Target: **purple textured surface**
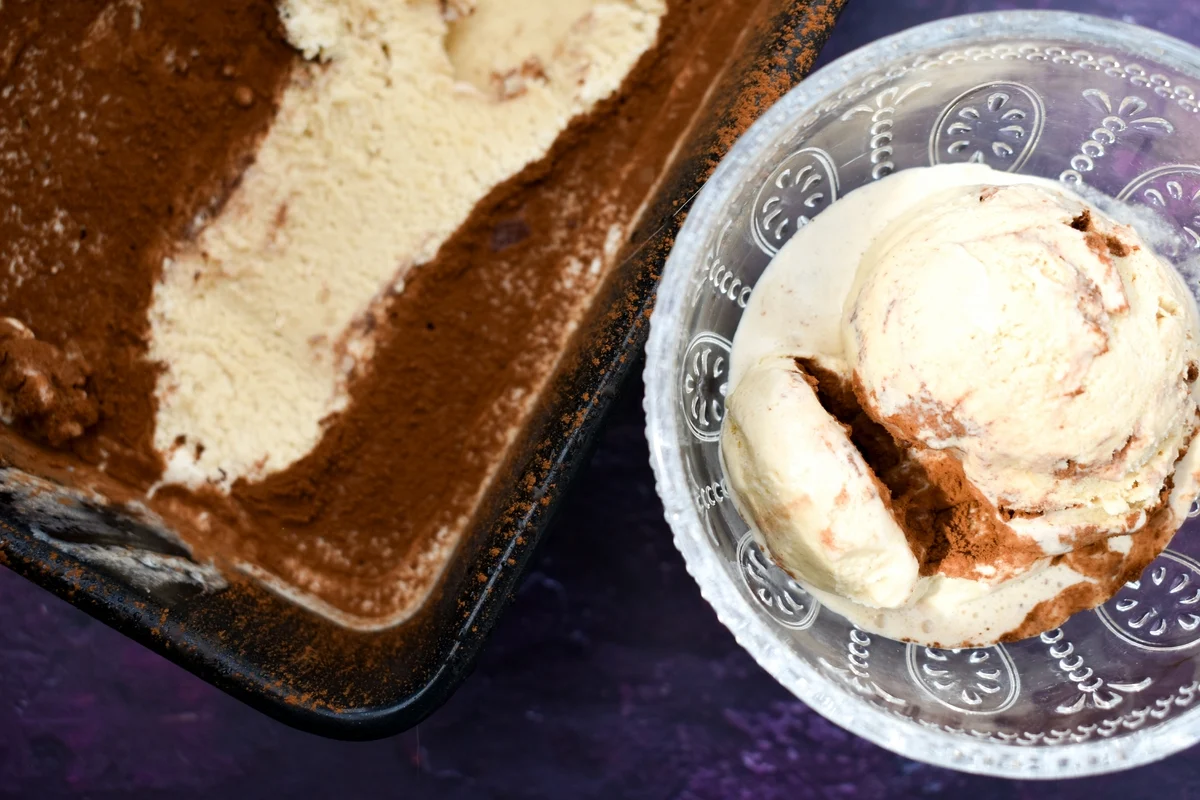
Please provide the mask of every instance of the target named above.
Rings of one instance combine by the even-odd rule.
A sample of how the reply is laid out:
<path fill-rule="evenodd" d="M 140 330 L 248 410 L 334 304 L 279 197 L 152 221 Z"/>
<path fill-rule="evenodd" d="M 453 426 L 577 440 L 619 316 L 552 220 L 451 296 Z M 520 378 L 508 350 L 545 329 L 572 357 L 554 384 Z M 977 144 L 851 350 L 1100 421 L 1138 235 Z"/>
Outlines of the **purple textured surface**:
<path fill-rule="evenodd" d="M 1200 748 L 1121 775 L 1053 784 L 1016 782 L 961 775 L 897 757 L 833 726 L 795 700 L 739 650 L 702 599 L 674 549 L 653 490 L 640 410 L 640 384 L 633 384 L 618 403 L 592 463 L 578 481 L 532 574 L 500 624 L 475 673 L 452 700 L 416 731 L 379 743 L 340 743 L 302 734 L 264 717 L 12 574 L 0 571 L 0 797 L 261 798 L 371 796 L 418 798 L 789 798 L 1042 798 L 1144 797 L 1150 789 L 1162 800 L 1200 796 Z M 1200 3 L 1155 0 L 1018 4 L 951 0 L 853 0 L 828 45 L 824 61 L 885 34 L 938 17 L 1002 7 L 1059 7 L 1126 19 L 1200 43 Z"/>

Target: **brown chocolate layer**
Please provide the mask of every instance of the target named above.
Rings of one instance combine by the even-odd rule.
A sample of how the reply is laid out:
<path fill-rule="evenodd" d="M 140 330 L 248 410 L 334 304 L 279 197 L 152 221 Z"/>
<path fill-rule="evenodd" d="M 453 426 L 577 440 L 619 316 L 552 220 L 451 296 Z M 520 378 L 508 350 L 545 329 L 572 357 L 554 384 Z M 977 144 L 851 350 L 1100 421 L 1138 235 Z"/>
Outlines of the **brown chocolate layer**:
<path fill-rule="evenodd" d="M 989 578 L 1026 569 L 1045 554 L 1035 542 L 1014 532 L 987 498 L 967 478 L 959 461 L 949 454 L 922 448 L 900 440 L 866 411 L 852 383 L 810 359 L 797 358 L 796 365 L 813 386 L 821 405 L 845 426 L 850 437 L 877 479 L 880 494 L 907 538 L 920 567 L 920 574 L 976 579 L 981 576 L 976 567 L 996 568 Z"/>
<path fill-rule="evenodd" d="M 1181 523 L 1164 503 L 1150 517 L 1144 527 L 1131 535 L 1132 547 L 1126 555 L 1109 549 L 1107 541 L 1101 541 L 1079 548 L 1058 558 L 1079 573 L 1093 579 L 1093 583 L 1083 582 L 1072 585 L 1055 597 L 1036 605 L 1017 628 L 1004 634 L 999 641 L 1018 641 L 1059 626 L 1076 613 L 1094 608 L 1109 600 L 1125 583 L 1137 579 L 1168 545 Z"/>

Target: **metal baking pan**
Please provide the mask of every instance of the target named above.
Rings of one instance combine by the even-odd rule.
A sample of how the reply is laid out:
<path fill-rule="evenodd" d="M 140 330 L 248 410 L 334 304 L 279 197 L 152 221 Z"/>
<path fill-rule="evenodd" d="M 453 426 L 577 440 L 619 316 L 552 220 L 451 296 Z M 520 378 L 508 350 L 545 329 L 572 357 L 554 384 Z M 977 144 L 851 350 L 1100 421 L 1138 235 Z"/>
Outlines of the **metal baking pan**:
<path fill-rule="evenodd" d="M 243 578 L 227 580 L 209 567 L 191 562 L 187 548 L 133 518 L 87 501 L 58 508 L 11 489 L 0 491 L 0 562 L 234 696 L 289 725 L 334 738 L 365 739 L 386 736 L 416 725 L 444 702 L 469 673 L 498 616 L 517 587 L 570 480 L 586 458 L 602 418 L 643 345 L 660 270 L 689 203 L 735 138 L 774 100 L 809 70 L 845 0 L 760 0 L 738 12 L 744 22 L 732 61 L 716 71 L 703 99 L 675 112 L 691 114 L 692 123 L 651 202 L 647 205 L 604 292 L 596 300 L 533 423 L 523 432 L 522 445 L 487 501 L 474 533 L 465 538 L 425 608 L 405 624 L 377 632 L 356 632 L 338 626 Z"/>

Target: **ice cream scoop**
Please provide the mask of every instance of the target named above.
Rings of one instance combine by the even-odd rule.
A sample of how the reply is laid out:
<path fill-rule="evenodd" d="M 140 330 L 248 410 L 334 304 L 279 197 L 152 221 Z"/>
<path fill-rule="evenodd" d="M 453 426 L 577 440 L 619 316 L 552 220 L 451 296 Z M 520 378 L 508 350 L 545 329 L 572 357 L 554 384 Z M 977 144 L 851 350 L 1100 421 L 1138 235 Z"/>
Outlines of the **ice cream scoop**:
<path fill-rule="evenodd" d="M 843 333 L 847 357 L 869 412 L 905 444 L 956 453 L 968 478 L 1008 518 L 1013 529 L 1036 538 L 1048 553 L 1064 553 L 1081 540 L 1141 529 L 1195 430 L 1197 407 L 1191 387 L 1200 372 L 1195 305 L 1180 279 L 1131 228 L 1116 224 L 1056 188 L 1029 185 L 955 189 L 892 224 L 867 252 L 848 299 Z"/>
<path fill-rule="evenodd" d="M 866 630 L 936 646 L 978 645 L 1031 635 L 1058 625 L 1073 612 L 1103 602 L 1161 552 L 1198 493 L 1197 398 L 1200 316 L 1182 278 L 1138 234 L 1052 182 L 1000 173 L 977 164 L 907 170 L 848 194 L 796 234 L 758 282 L 734 341 L 722 454 L 734 500 L 770 556 L 822 600 Z"/>

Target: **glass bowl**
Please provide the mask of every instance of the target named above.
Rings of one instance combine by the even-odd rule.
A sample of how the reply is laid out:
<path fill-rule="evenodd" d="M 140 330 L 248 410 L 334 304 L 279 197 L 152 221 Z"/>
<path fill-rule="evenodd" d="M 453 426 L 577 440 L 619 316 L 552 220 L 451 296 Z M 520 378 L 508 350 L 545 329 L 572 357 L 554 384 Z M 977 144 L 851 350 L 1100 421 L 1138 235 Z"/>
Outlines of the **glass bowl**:
<path fill-rule="evenodd" d="M 1179 232 L 1179 245 L 1166 256 L 1181 265 L 1200 251 L 1200 119 L 1194 87 L 1200 87 L 1200 50 L 1136 26 L 1081 15 L 1051 12 L 1006 12 L 950 18 L 883 39 L 828 65 L 785 96 L 733 147 L 694 202 L 664 271 L 647 349 L 646 402 L 651 458 L 667 517 L 689 569 L 721 620 L 759 664 L 806 703 L 832 721 L 902 755 L 950 768 L 1009 777 L 1067 777 L 1124 769 L 1165 757 L 1200 740 L 1200 523 L 1191 518 L 1161 557 L 1101 609 L 1076 615 L 1060 628 L 1018 643 L 944 652 L 866 634 L 821 605 L 763 557 L 731 503 L 717 455 L 731 339 L 755 282 L 771 258 L 796 229 L 852 189 L 907 167 L 969 161 L 1083 185 L 1156 212 Z"/>

